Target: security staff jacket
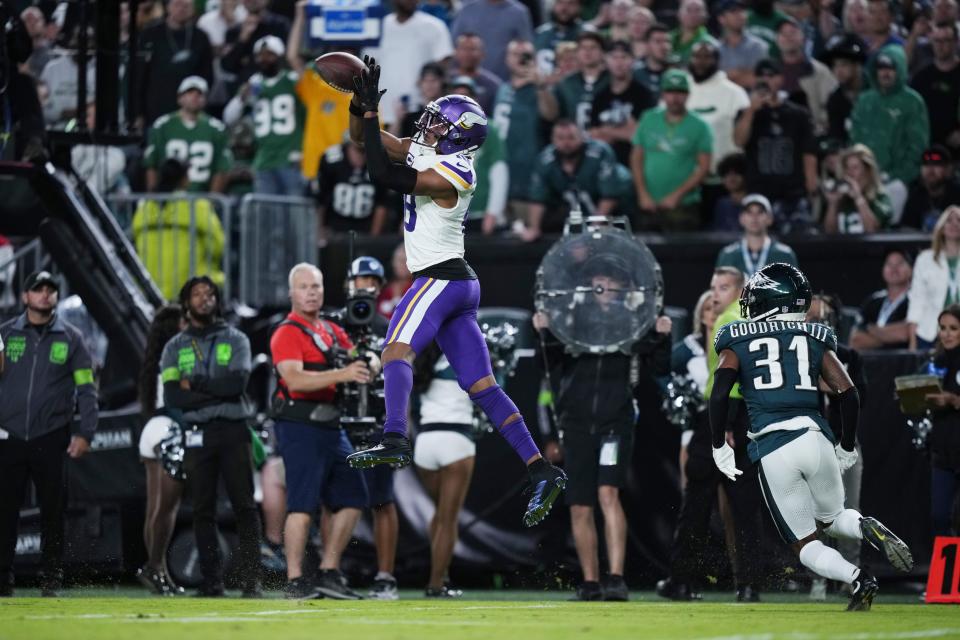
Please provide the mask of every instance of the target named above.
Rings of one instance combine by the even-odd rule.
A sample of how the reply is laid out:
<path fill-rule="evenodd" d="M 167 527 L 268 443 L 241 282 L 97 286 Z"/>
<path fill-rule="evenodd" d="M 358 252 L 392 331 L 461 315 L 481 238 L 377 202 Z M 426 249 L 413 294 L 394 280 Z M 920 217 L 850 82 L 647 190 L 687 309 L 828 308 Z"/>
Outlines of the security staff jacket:
<path fill-rule="evenodd" d="M 70 425 L 73 433 L 92 441 L 98 418 L 97 392 L 94 383 L 91 356 L 78 329 L 55 314 L 50 322 L 44 325 L 31 325 L 24 314 L 0 326 L 0 340 L 5 346 L 5 366 L 0 378 L 0 428 L 14 438 L 29 441 Z M 79 422 L 73 421 L 75 410 L 79 411 Z"/>
<path fill-rule="evenodd" d="M 251 370 L 251 351 L 249 341 L 245 334 L 220 320 L 204 328 L 189 327 L 176 335 L 165 345 L 161 358 L 161 378 L 163 383 L 165 405 L 181 411 L 183 423 L 202 426 L 206 423 L 228 421 L 243 421 L 252 416 L 252 407 L 244 394 Z M 181 380 L 189 380 L 190 390 L 181 387 Z"/>

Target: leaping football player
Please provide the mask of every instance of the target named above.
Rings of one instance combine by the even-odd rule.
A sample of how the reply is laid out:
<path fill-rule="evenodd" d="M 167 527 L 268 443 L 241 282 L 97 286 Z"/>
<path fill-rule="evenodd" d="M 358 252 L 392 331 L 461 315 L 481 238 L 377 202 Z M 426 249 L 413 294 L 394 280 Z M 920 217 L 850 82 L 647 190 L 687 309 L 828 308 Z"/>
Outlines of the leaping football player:
<path fill-rule="evenodd" d="M 465 260 L 463 223 L 477 183 L 472 155 L 483 143 L 487 134 L 487 118 L 478 104 L 468 96 L 448 95 L 429 103 L 418 120 L 414 137 L 399 139 L 379 128 L 378 105 L 383 92 L 379 88 L 380 66 L 371 58 L 365 58 L 366 68 L 354 78 L 354 95 L 350 105 L 350 135 L 355 143 L 365 145 L 368 171 L 373 182 L 404 194 L 404 240 L 408 266 L 415 280 L 392 315 L 382 356 L 386 411 L 383 439 L 377 446 L 351 454 L 347 459 L 354 468 L 367 468 L 378 464 L 405 465 L 411 461 L 411 449 L 407 434 L 407 408 L 413 384 L 412 364 L 416 356 L 435 340 L 457 374 L 458 383 L 482 410 L 527 466 L 533 491 L 523 521 L 528 527 L 542 522 L 566 485 L 566 474 L 543 459 L 519 411 L 493 377 L 488 349 L 476 319 L 481 289 L 476 275 Z"/>
<path fill-rule="evenodd" d="M 859 393 L 836 354 L 837 338 L 830 326 L 804 321 L 813 296 L 807 278 L 796 268 L 784 263 L 775 263 L 763 268 L 748 281 L 739 300 L 744 320 L 727 324 L 718 331 L 714 347 L 719 357 L 709 409 L 715 464 L 732 481 L 743 472 L 735 467 L 734 451 L 726 441 L 727 404 L 730 392 L 738 381 L 748 408 L 750 420 L 748 452 L 752 461 L 758 464 L 762 492 L 771 515 L 782 537 L 798 555 L 801 563 L 819 576 L 849 584 L 852 590 L 847 610 L 869 610 L 878 587 L 875 577 L 817 539 L 819 531 L 831 537 L 864 540 L 883 554 L 896 570 L 911 571 L 914 562 L 908 546 L 875 518 L 862 516 L 855 510 L 845 508 L 841 474 L 856 462 L 855 440 L 859 418 Z M 841 434 L 834 434 L 819 410 L 818 396 L 821 383 L 837 396 L 842 416 Z"/>

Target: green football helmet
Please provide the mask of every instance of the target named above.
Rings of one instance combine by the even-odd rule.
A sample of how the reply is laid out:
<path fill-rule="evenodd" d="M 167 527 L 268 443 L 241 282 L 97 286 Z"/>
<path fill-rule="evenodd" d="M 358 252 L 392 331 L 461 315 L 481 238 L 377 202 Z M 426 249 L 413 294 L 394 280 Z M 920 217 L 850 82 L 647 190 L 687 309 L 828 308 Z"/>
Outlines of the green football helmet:
<path fill-rule="evenodd" d="M 758 321 L 775 317 L 780 320 L 801 321 L 805 319 L 806 313 L 811 304 L 812 292 L 809 282 L 804 274 L 794 266 L 784 263 L 772 263 L 759 270 L 745 285 L 740 298 L 741 315 L 747 320 Z"/>

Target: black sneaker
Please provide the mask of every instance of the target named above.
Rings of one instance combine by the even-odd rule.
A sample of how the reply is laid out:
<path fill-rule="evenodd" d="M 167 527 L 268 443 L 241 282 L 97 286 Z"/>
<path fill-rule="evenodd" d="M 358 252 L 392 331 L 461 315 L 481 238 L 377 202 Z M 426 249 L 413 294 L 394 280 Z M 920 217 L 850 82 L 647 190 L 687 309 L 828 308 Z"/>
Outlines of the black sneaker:
<path fill-rule="evenodd" d="M 399 600 L 397 580 L 391 576 L 390 578 L 381 578 L 375 579 L 373 584 L 367 596 L 372 599 L 383 600 Z"/>
<path fill-rule="evenodd" d="M 175 595 L 175 591 L 168 582 L 166 575 L 162 572 L 147 565 L 145 565 L 137 570 L 136 575 L 137 580 L 144 586 L 159 595 L 164 596 L 171 596 Z"/>
<path fill-rule="evenodd" d="M 601 584 L 602 594 L 604 601 L 629 601 L 629 591 L 622 575 L 610 574 L 612 575 L 605 576 Z"/>
<path fill-rule="evenodd" d="M 736 598 L 737 602 L 760 602 L 760 594 L 758 589 L 754 585 L 749 584 L 737 587 L 737 594 Z"/>
<path fill-rule="evenodd" d="M 302 576 L 288 581 L 284 589 L 284 594 L 287 599 L 305 600 L 310 599 L 318 599 L 324 596 L 318 591 L 316 586 L 307 578 Z"/>
<path fill-rule="evenodd" d="M 860 528 L 863 538 L 873 547 L 884 554 L 890 564 L 895 568 L 903 572 L 908 572 L 912 570 L 914 563 L 909 547 L 900 539 L 875 518 L 871 517 L 863 517 L 860 522 Z"/>
<path fill-rule="evenodd" d="M 225 593 L 222 583 L 216 584 L 202 584 L 193 595 L 193 597 L 202 598 L 215 598 L 224 597 Z"/>
<path fill-rule="evenodd" d="M 861 569 L 860 573 L 852 585 L 853 591 L 850 597 L 850 601 L 847 607 L 846 611 L 870 611 L 872 602 L 878 590 L 878 584 L 876 578 Z"/>
<path fill-rule="evenodd" d="M 571 601 L 599 601 L 603 599 L 603 592 L 599 582 L 593 581 L 583 581 L 577 588 L 574 597 L 570 598 Z"/>
<path fill-rule="evenodd" d="M 564 471 L 552 465 L 542 458 L 529 465 L 530 485 L 529 489 L 532 493 L 523 520 L 525 526 L 531 527 L 543 521 L 550 511 L 554 503 L 566 487 L 567 477 Z"/>
<path fill-rule="evenodd" d="M 412 460 L 412 452 L 409 441 L 404 435 L 384 435 L 380 444 L 368 449 L 355 452 L 347 456 L 346 460 L 353 469 L 366 469 L 381 464 L 388 464 L 394 468 L 400 468 L 409 464 Z"/>
<path fill-rule="evenodd" d="M 346 578 L 339 570 L 332 569 L 330 570 L 321 570 L 316 580 L 315 586 L 316 590 L 324 596 L 332 599 L 349 600 L 359 600 L 363 597 L 351 590 L 348 585 Z"/>
<path fill-rule="evenodd" d="M 459 589 L 453 588 L 447 585 L 444 585 L 439 588 L 435 588 L 427 587 L 425 590 L 425 597 L 430 598 L 459 598 L 463 596 L 463 591 Z"/>
<path fill-rule="evenodd" d="M 655 590 L 658 595 L 664 598 L 677 601 L 689 601 L 702 599 L 702 595 L 694 591 L 689 584 L 676 582 L 672 578 L 668 577 L 657 582 Z"/>

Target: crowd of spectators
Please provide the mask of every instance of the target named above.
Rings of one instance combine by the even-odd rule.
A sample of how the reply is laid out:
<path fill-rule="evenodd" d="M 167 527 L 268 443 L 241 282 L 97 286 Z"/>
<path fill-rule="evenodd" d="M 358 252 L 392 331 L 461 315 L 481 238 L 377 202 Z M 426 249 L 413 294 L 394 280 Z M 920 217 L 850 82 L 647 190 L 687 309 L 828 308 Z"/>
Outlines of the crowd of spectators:
<path fill-rule="evenodd" d="M 907 228 L 929 232 L 942 210 L 960 201 L 953 160 L 960 148 L 960 53 L 958 0 L 684 0 L 677 5 L 646 0 L 577 0 L 392 1 L 377 46 L 353 53 L 374 55 L 385 64 L 383 124 L 398 135 L 410 135 L 417 115 L 428 100 L 452 91 L 474 96 L 488 113 L 497 147 L 487 152 L 478 182 L 490 185 L 490 197 L 474 205 L 470 218 L 483 233 L 512 233 L 530 241 L 557 229 L 574 202 L 588 213 L 627 215 L 638 229 L 657 231 L 734 230 L 742 196 L 759 193 L 772 203 L 774 234 L 859 234 Z M 144 0 L 133 17 L 123 3 L 120 42 L 127 42 L 134 21 L 139 31 L 137 58 L 123 61 L 121 76 L 134 73 L 133 90 L 120 95 L 135 117 L 129 128 L 143 135 L 144 146 L 96 155 L 98 147 L 74 150 L 75 162 L 100 193 L 156 191 L 162 162 L 172 158 L 188 164 L 189 191 L 314 196 L 324 236 L 348 230 L 380 235 L 399 232 L 400 200 L 371 186 L 359 150 L 344 142 L 348 96 L 327 86 L 308 62 L 326 50 L 309 31 L 307 0 Z M 20 70 L 34 78 L 48 128 L 71 128 L 83 114 L 77 113 L 77 21 L 60 3 L 39 1 L 19 10 L 34 51 Z M 86 82 L 94 87 L 96 51 L 91 47 Z"/>

